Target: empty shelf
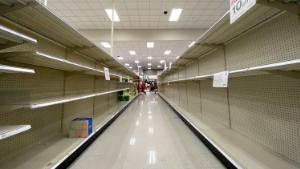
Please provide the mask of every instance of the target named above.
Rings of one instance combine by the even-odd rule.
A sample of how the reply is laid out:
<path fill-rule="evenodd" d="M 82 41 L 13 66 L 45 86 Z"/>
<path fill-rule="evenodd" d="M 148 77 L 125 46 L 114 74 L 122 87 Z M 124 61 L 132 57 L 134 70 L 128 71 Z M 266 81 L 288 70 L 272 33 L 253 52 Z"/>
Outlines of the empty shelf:
<path fill-rule="evenodd" d="M 19 67 L 5 65 L 1 65 L 0 63 L 0 73 L 32 73 L 30 74 L 35 73 L 34 69 L 31 69 Z"/>
<path fill-rule="evenodd" d="M 104 75 L 104 71 L 96 68 L 91 67 L 68 60 L 58 56 L 53 56 L 42 52 L 36 51 L 37 52 L 31 51 L 27 52 L 11 52 L 2 54 L 2 56 L 7 57 L 9 61 L 11 61 L 28 64 L 39 66 L 47 67 L 60 70 L 69 71 L 76 71 L 81 72 L 92 75 Z M 110 73 L 111 76 L 120 77 L 121 75 Z M 124 78 L 126 77 L 121 77 Z"/>
<path fill-rule="evenodd" d="M 26 131 L 30 129 L 31 127 L 31 125 L 3 125 L 5 126 L 0 126 L 0 140 L 13 136 Z"/>
<path fill-rule="evenodd" d="M 270 64 L 263 65 L 246 68 L 234 70 L 229 71 L 229 77 L 249 76 L 251 75 L 270 74 L 273 72 L 271 71 L 299 71 L 300 69 L 300 59 L 297 59 L 293 60 L 285 61 L 281 62 L 278 62 Z M 161 83 L 169 83 L 185 81 L 194 80 L 201 80 L 213 77 L 214 73 L 213 74 L 209 74 L 196 76 L 192 77 L 185 78 L 163 82 Z M 215 72 L 218 73 L 220 72 Z"/>
<path fill-rule="evenodd" d="M 122 88 L 124 89 L 119 89 L 103 92 L 96 93 L 84 95 L 79 96 L 67 97 L 53 99 L 42 101 L 37 102 L 30 105 L 30 108 L 33 109 L 45 107 L 54 105 L 66 103 L 75 101 L 79 100 L 86 99 L 94 97 L 108 94 L 120 91 L 130 89 L 128 88 Z"/>

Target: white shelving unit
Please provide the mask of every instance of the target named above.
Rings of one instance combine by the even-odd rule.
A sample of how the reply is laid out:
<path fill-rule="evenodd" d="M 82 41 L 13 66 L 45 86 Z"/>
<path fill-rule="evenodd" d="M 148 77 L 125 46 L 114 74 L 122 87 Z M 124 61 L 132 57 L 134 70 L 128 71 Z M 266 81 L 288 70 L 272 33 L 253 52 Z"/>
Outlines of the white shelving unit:
<path fill-rule="evenodd" d="M 67 97 L 53 99 L 49 100 L 41 101 L 31 104 L 30 107 L 32 109 L 40 108 L 54 105 L 66 103 L 75 101 L 79 100 L 86 99 L 99 96 L 108 94 L 113 93 L 120 91 L 130 89 L 128 88 L 124 88 L 122 89 L 111 90 L 109 91 L 96 93 L 84 95 L 79 96 Z"/>
<path fill-rule="evenodd" d="M 263 65 L 252 67 L 241 69 L 233 70 L 229 71 L 229 77 L 233 77 L 248 76 L 252 75 L 269 74 L 273 72 L 271 71 L 299 71 L 300 69 L 300 59 L 297 59 L 293 60 L 273 63 L 271 64 Z M 164 82 L 162 83 L 171 83 L 184 81 L 197 80 L 201 80 L 213 77 L 214 73 L 211 73 L 213 74 L 209 74 L 191 77 L 175 80 Z M 219 73 L 220 72 L 215 72 L 215 73 Z"/>
<path fill-rule="evenodd" d="M 196 40 L 194 45 L 187 50 L 173 65 L 171 70 L 166 71 L 161 74 L 163 76 L 171 72 L 173 68 L 179 67 L 188 63 L 193 59 L 198 58 L 205 57 L 206 54 L 209 53 L 227 43 L 260 26 L 285 13 L 285 12 L 277 9 L 262 5 L 258 4 L 252 8 L 237 21 L 233 24 L 230 24 L 230 11 L 228 11 L 218 20 L 201 36 Z"/>
<path fill-rule="evenodd" d="M 27 73 L 31 74 L 35 73 L 35 70 L 33 69 L 31 69 L 19 67 L 4 65 L 0 64 L 0 73 Z"/>
<path fill-rule="evenodd" d="M 3 125 L 5 126 L 0 126 L 0 140 L 13 136 L 26 131 L 30 129 L 31 129 L 31 125 Z"/>

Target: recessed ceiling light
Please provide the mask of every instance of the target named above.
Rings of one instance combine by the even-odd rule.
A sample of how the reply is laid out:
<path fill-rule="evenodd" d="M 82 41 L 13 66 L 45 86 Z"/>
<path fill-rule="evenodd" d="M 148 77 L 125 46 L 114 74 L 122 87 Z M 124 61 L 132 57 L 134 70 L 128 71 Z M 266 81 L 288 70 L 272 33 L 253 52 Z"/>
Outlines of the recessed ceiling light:
<path fill-rule="evenodd" d="M 141 63 L 137 60 L 133 61 L 138 64 L 139 63 Z"/>
<path fill-rule="evenodd" d="M 173 10 L 172 8 L 171 14 L 169 18 L 169 21 L 171 22 L 175 21 L 179 21 L 178 20 L 182 12 L 182 9 L 178 9 L 174 8 Z"/>
<path fill-rule="evenodd" d="M 132 55 L 136 55 L 136 52 L 134 50 L 130 50 L 129 53 Z"/>
<path fill-rule="evenodd" d="M 149 61 L 150 60 L 152 59 L 152 56 L 149 56 L 147 57 Z"/>
<path fill-rule="evenodd" d="M 180 57 L 181 56 L 177 56 L 176 59 L 179 59 Z"/>
<path fill-rule="evenodd" d="M 123 60 L 124 58 L 120 56 L 116 58 L 120 59 L 118 60 Z"/>
<path fill-rule="evenodd" d="M 150 66 L 153 64 L 149 63 L 146 65 Z"/>
<path fill-rule="evenodd" d="M 129 68 L 130 69 L 132 69 L 131 65 Z"/>
<path fill-rule="evenodd" d="M 171 50 L 167 50 L 163 53 L 166 55 L 169 55 L 171 52 Z"/>
<path fill-rule="evenodd" d="M 101 42 L 101 45 L 105 48 L 111 48 L 111 45 L 107 42 Z"/>
<path fill-rule="evenodd" d="M 160 62 L 161 64 L 166 62 L 164 61 L 166 60 L 161 60 Z"/>
<path fill-rule="evenodd" d="M 111 21 L 113 20 L 115 22 L 119 22 L 120 20 L 120 19 L 116 11 L 116 10 L 109 9 L 105 9 L 105 11 Z M 113 11 L 115 12 L 112 12 Z"/>
<path fill-rule="evenodd" d="M 153 48 L 154 46 L 154 42 L 147 42 L 147 48 Z"/>
<path fill-rule="evenodd" d="M 150 70 L 151 68 L 152 67 L 147 68 Z"/>
<path fill-rule="evenodd" d="M 159 65 L 156 67 L 161 68 L 161 65 Z"/>
<path fill-rule="evenodd" d="M 197 42 L 194 41 L 189 44 L 189 48 L 193 46 L 195 46 L 193 45 Z"/>
<path fill-rule="evenodd" d="M 143 67 L 139 65 L 138 68 L 139 68 Z"/>
<path fill-rule="evenodd" d="M 125 63 L 125 66 L 129 66 L 129 64 L 127 63 Z"/>

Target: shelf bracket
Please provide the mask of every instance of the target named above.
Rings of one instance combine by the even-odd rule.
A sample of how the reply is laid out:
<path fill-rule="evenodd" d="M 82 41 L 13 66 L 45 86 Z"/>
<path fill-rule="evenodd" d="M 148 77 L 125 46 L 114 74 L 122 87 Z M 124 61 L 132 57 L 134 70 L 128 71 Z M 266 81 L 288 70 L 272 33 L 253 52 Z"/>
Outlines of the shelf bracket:
<path fill-rule="evenodd" d="M 275 8 L 282 10 L 284 10 L 297 15 L 300 17 L 300 3 L 298 2 L 284 2 L 284 0 L 258 0 L 258 4 L 264 5 Z"/>

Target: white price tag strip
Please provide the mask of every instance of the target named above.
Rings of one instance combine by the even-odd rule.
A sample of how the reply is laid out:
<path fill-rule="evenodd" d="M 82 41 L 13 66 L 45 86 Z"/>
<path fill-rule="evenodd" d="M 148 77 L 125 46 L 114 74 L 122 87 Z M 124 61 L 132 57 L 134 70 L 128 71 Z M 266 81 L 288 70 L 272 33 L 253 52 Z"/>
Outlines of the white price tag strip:
<path fill-rule="evenodd" d="M 109 69 L 105 67 L 104 68 L 105 78 L 106 80 L 110 80 Z"/>
<path fill-rule="evenodd" d="M 229 72 L 227 71 L 222 71 L 224 72 L 215 73 L 213 77 L 213 87 L 217 87 L 224 88 L 228 87 L 228 78 Z"/>

